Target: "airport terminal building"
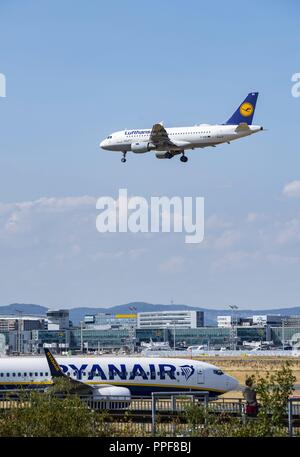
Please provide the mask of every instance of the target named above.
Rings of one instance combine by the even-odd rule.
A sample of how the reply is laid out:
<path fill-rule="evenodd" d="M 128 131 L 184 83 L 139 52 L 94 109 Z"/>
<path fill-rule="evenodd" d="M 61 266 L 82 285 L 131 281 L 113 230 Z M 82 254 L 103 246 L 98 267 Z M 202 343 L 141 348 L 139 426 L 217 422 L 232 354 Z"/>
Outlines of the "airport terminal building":
<path fill-rule="evenodd" d="M 192 329 L 178 328 L 156 328 L 142 329 L 136 328 L 133 335 L 131 328 L 105 328 L 101 329 L 79 328 L 74 328 L 66 330 L 35 330 L 29 333 L 28 339 L 30 343 L 27 346 L 25 353 L 39 353 L 43 351 L 43 347 L 49 347 L 55 352 L 61 353 L 66 351 L 81 352 L 98 352 L 104 350 L 125 350 L 130 351 L 134 348 L 137 352 L 141 349 L 142 343 L 157 342 L 168 342 L 172 349 L 174 346 L 174 339 L 176 348 L 184 348 L 194 345 L 206 345 L 211 348 L 219 349 L 222 347 L 229 347 L 231 339 L 231 329 L 227 328 L 209 327 L 201 327 Z M 274 330 L 264 326 L 265 327 L 237 327 L 236 333 L 239 344 L 241 344 L 245 341 L 265 341 L 270 339 L 270 333 L 280 341 L 280 331 L 276 332 L 276 327 Z M 7 345 L 11 344 L 11 336 L 10 332 L 0 332 L 5 334 Z M 292 333 L 292 327 L 288 330 Z"/>
<path fill-rule="evenodd" d="M 138 313 L 137 324 L 137 329 L 166 328 L 176 326 L 176 329 L 192 329 L 202 327 L 204 326 L 204 313 L 201 311 L 179 310 L 181 311 L 166 311 L 148 312 L 144 312 Z"/>
<path fill-rule="evenodd" d="M 39 317 L 30 318 L 26 317 L 4 316 L 0 319 L 0 328 L 1 340 L 5 339 L 6 350 L 9 354 L 16 353 L 41 353 L 44 347 L 48 347 L 56 353 L 71 352 L 86 352 L 117 351 L 122 350 L 127 352 L 140 351 L 144 343 L 155 342 L 169 343 L 170 348 L 182 349 L 189 346 L 204 345 L 208 348 L 217 350 L 221 348 L 242 348 L 249 342 L 271 342 L 276 347 L 282 347 L 296 341 L 300 340 L 300 316 L 294 316 L 281 318 L 277 317 L 264 316 L 245 318 L 236 321 L 237 325 L 228 325 L 229 319 L 218 319 L 218 326 L 203 326 L 204 317 L 201 311 L 180 311 L 122 314 L 99 313 L 93 316 L 87 315 L 78 327 L 70 324 L 68 313 L 56 313 L 43 318 Z"/>

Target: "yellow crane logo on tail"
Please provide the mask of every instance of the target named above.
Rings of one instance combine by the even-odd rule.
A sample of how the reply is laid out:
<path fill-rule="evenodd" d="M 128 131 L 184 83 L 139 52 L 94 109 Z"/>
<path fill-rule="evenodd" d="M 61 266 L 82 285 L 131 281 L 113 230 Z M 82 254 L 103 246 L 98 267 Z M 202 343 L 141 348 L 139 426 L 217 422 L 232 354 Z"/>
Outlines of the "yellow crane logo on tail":
<path fill-rule="evenodd" d="M 240 107 L 240 114 L 245 117 L 252 115 L 254 108 L 252 104 L 248 102 L 244 102 Z"/>

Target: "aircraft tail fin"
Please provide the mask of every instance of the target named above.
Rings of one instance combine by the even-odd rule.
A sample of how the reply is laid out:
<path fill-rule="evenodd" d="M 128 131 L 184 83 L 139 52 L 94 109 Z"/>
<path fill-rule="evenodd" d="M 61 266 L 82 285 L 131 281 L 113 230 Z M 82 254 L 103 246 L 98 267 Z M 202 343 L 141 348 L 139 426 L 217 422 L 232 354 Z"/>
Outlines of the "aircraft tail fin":
<path fill-rule="evenodd" d="M 60 387 L 57 392 L 63 394 L 67 392 L 70 393 L 81 393 L 85 395 L 90 395 L 92 391 L 91 387 L 78 380 L 72 378 L 68 376 L 63 372 L 55 358 L 52 354 L 49 349 L 45 348 L 44 349 L 46 357 L 49 367 L 53 383 Z M 62 378 L 66 379 L 69 384 L 66 387 L 65 385 L 59 386 L 59 381 L 60 383 L 59 379 L 64 379 Z"/>
<path fill-rule="evenodd" d="M 63 372 L 58 364 L 56 360 L 48 348 L 44 348 L 45 353 L 46 357 L 49 367 L 52 378 L 65 377 L 64 373 Z"/>
<path fill-rule="evenodd" d="M 244 101 L 240 104 L 238 108 L 231 117 L 226 123 L 228 125 L 237 125 L 243 123 L 250 125 L 252 124 L 252 122 L 255 110 L 257 100 L 258 96 L 258 92 L 252 92 L 247 95 L 247 96 Z"/>

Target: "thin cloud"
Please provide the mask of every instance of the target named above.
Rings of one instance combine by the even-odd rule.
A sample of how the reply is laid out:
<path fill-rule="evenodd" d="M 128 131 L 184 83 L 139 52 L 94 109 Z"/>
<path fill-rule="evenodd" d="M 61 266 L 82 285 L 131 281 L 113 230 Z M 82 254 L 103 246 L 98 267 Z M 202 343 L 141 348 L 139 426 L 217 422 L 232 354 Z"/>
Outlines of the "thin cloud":
<path fill-rule="evenodd" d="M 300 180 L 295 180 L 286 184 L 283 189 L 282 193 L 285 197 L 292 198 L 300 198 Z"/>

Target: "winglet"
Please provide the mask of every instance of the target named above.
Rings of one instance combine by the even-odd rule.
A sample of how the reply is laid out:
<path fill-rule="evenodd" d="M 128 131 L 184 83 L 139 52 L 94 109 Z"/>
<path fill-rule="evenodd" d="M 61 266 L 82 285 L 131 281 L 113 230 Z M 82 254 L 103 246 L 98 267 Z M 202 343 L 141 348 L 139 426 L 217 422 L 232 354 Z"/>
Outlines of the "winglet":
<path fill-rule="evenodd" d="M 44 348 L 45 353 L 46 357 L 49 367 L 52 378 L 65 377 L 65 375 L 61 369 L 58 363 L 48 348 Z"/>

